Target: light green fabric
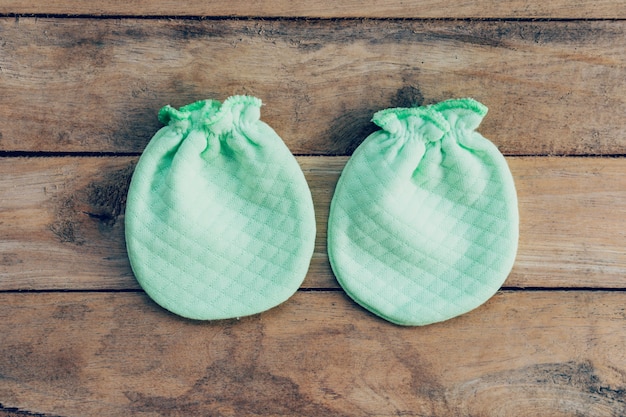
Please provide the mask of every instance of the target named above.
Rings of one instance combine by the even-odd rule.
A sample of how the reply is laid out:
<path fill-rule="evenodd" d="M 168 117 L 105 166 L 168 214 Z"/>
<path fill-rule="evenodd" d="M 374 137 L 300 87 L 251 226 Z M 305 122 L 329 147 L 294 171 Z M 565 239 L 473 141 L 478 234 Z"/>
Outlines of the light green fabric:
<path fill-rule="evenodd" d="M 328 250 L 332 267 L 340 284 L 355 301 L 372 312 L 394 323 L 402 325 L 424 325 L 449 319 L 474 309 L 491 297 L 503 283 L 512 268 L 517 248 L 518 234 L 517 198 L 512 177 L 505 159 L 494 145 L 475 131 L 487 111 L 486 107 L 471 99 L 448 100 L 429 107 L 386 109 L 375 114 L 373 120 L 382 129 L 370 135 L 356 150 L 343 170 L 332 200 L 328 228 Z"/>
<path fill-rule="evenodd" d="M 262 312 L 283 302 L 297 290 L 306 274 L 314 248 L 315 220 L 311 195 L 303 174 L 296 160 L 274 130 L 260 120 L 261 100 L 247 96 L 234 96 L 221 103 L 213 100 L 199 101 L 176 110 L 168 105 L 161 110 L 158 117 L 166 126 L 157 132 L 144 151 L 136 167 L 128 194 L 125 220 L 128 255 L 137 280 L 150 297 L 163 307 L 183 317 L 203 320 L 233 318 Z"/>

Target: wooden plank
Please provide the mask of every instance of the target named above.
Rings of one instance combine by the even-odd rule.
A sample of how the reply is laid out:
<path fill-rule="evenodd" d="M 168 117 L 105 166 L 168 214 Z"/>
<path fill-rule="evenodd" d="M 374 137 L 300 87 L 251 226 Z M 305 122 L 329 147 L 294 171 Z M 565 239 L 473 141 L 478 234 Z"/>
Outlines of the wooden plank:
<path fill-rule="evenodd" d="M 571 18 L 626 18 L 626 4 L 623 0 L 581 1 L 574 2 L 562 0 L 547 2 L 523 0 L 504 1 L 488 0 L 470 2 L 464 1 L 422 0 L 394 0 L 374 1 L 344 0 L 340 1 L 322 0 L 263 0 L 251 2 L 244 0 L 188 0 L 183 3 L 172 0 L 136 0 L 131 2 L 118 0 L 98 1 L 85 1 L 55 0 L 44 2 L 26 2 L 18 0 L 0 0 L 0 14 L 55 14 L 88 15 L 177 16 L 228 16 L 303 17 L 342 18 L 354 17 L 385 18 L 393 17 L 402 18 Z"/>
<path fill-rule="evenodd" d="M 10 407 L 28 415 L 65 416 L 201 416 L 257 415 L 340 416 L 370 415 L 383 416 L 537 416 L 622 416 L 626 414 L 626 334 L 623 330 L 626 299 L 625 292 L 501 292 L 475 311 L 443 323 L 420 328 L 402 328 L 373 317 L 338 292 L 302 292 L 267 313 L 235 321 L 201 323 L 180 319 L 159 309 L 141 293 L 0 294 L 0 396 L 5 412 Z"/>
<path fill-rule="evenodd" d="M 123 235 L 123 215 L 127 185 L 136 157 L 74 158 L 0 158 L 0 290 L 53 289 L 138 289 L 128 264 Z M 626 158 L 555 158 L 515 157 L 508 160 L 517 184 L 521 217 L 520 244 L 516 263 L 505 287 L 571 287 L 626 288 Z M 314 197 L 318 234 L 311 268 L 303 286 L 307 288 L 337 288 L 326 254 L 326 230 L 328 210 L 335 184 L 347 157 L 298 157 Z"/>
<path fill-rule="evenodd" d="M 140 152 L 159 126 L 155 113 L 166 103 L 178 106 L 203 98 L 223 99 L 232 94 L 252 94 L 264 99 L 263 118 L 278 131 L 295 154 L 348 155 L 374 127 L 368 122 L 375 111 L 383 108 L 433 102 L 453 97 L 472 96 L 491 108 L 480 130 L 509 155 L 583 154 L 587 155 L 626 154 L 626 126 L 622 121 L 626 110 L 626 21 L 427 21 L 373 20 L 189 20 L 0 18 L 0 151 L 55 152 Z"/>

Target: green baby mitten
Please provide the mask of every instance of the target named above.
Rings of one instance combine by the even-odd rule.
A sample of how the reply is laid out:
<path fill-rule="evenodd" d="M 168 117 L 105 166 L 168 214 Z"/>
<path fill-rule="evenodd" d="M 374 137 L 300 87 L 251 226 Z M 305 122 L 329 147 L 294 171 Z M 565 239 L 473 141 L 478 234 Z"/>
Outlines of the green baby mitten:
<path fill-rule="evenodd" d="M 273 129 L 260 120 L 261 100 L 248 96 L 233 96 L 222 103 L 211 100 L 199 101 L 177 110 L 167 105 L 159 113 L 159 119 L 166 125 L 150 141 L 138 162 L 129 188 L 125 218 L 127 250 L 134 274 L 145 292 L 161 306 L 183 317 L 206 320 L 241 317 L 265 311 L 285 301 L 298 289 L 306 274 L 314 248 L 315 220 L 311 195 L 302 171 L 294 157 Z"/>
<path fill-rule="evenodd" d="M 517 250 L 518 234 L 518 208 L 513 179 L 504 157 L 492 143 L 475 131 L 487 111 L 486 107 L 471 98 L 445 101 L 428 107 L 386 109 L 375 114 L 373 121 L 382 129 L 370 135 L 356 150 L 344 168 L 332 199 L 328 227 L 328 251 L 332 267 L 340 284 L 355 301 L 372 312 L 394 323 L 402 325 L 424 325 L 445 320 L 472 310 L 486 301 L 499 289 L 511 270 Z"/>

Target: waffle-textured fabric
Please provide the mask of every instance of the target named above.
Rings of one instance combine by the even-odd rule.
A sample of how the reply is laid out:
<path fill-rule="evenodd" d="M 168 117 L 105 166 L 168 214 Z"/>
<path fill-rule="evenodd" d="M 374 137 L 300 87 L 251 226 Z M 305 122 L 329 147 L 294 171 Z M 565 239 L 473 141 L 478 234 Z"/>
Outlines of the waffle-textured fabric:
<path fill-rule="evenodd" d="M 356 150 L 343 170 L 332 200 L 328 228 L 328 250 L 332 268 L 340 284 L 355 301 L 372 312 L 394 323 L 402 325 L 424 325 L 445 320 L 472 310 L 485 302 L 499 289 L 511 270 L 517 249 L 518 235 L 518 216 L 517 199 L 513 179 L 504 157 L 492 143 L 475 131 L 488 110 L 485 106 L 471 99 L 455 99 L 425 107 L 385 109 L 375 114 L 372 121 L 382 129 L 368 137 Z"/>
<path fill-rule="evenodd" d="M 167 125 L 156 133 L 139 159 L 129 188 L 125 218 L 127 250 L 134 274 L 145 292 L 161 306 L 183 317 L 204 320 L 233 318 L 255 314 L 271 308 L 285 301 L 298 289 L 306 274 L 314 249 L 315 221 L 311 194 L 299 165 L 284 143 L 272 128 L 260 120 L 261 100 L 248 96 L 233 96 L 222 103 L 211 100 L 201 101 L 176 109 L 166 105 L 159 113 L 159 120 Z"/>

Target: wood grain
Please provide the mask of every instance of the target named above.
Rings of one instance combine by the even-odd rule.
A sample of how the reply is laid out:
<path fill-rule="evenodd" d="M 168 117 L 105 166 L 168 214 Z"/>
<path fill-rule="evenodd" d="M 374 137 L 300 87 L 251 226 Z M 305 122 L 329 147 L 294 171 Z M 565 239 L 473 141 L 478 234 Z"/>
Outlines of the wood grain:
<path fill-rule="evenodd" d="M 0 417 L 179 416 L 439 416 L 484 417 L 489 416 L 626 417 L 626 122 L 626 0 L 507 0 L 450 1 L 434 0 L 184 0 L 49 0 L 45 2 L 0 1 Z M 514 269 L 501 290 L 484 305 L 461 317 L 422 328 L 399 328 L 366 312 L 341 292 L 329 266 L 325 245 L 328 210 L 337 179 L 349 155 L 374 128 L 369 119 L 380 108 L 430 103 L 461 96 L 475 97 L 491 109 L 479 130 L 505 153 L 517 185 L 521 220 L 519 250 Z M 283 138 L 302 166 L 314 197 L 318 234 L 311 267 L 301 290 L 283 304 L 262 314 L 237 320 L 198 322 L 181 319 L 156 306 L 139 288 L 127 262 L 123 228 L 127 186 L 138 156 L 160 125 L 155 116 L 163 104 L 178 106 L 206 98 L 222 99 L 235 94 L 254 94 L 264 101 L 262 116 Z"/>
<path fill-rule="evenodd" d="M 137 0 L 133 1 L 111 0 L 106 1 L 86 0 L 79 1 L 63 0 L 54 0 L 43 2 L 26 2 L 18 0 L 0 0 L 0 14 L 59 14 L 82 15 L 175 16 L 222 16 L 305 17 L 342 18 L 350 17 L 391 18 L 547 18 L 587 19 L 592 18 L 626 18 L 626 4 L 623 0 L 613 1 L 606 0 L 598 1 L 583 0 L 574 2 L 563 0 L 555 0 L 548 2 L 521 0 L 506 1 L 490 0 L 473 1 L 417 0 L 386 0 L 382 1 L 342 0 L 261 0 L 252 2 L 245 0 L 188 0 L 184 2 L 169 0 Z"/>
<path fill-rule="evenodd" d="M 546 21 L 276 20 L 193 20 L 1 18 L 0 29 L 0 121 L 0 151 L 51 152 L 140 152 L 159 126 L 155 113 L 166 103 L 178 106 L 203 98 L 223 99 L 232 94 L 252 94 L 264 99 L 263 119 L 275 128 L 296 155 L 348 155 L 374 127 L 368 122 L 374 112 L 382 108 L 434 102 L 453 97 L 473 96 L 491 109 L 480 130 L 509 155 L 626 155 L 626 125 L 622 122 L 626 109 L 626 21 Z"/>
<path fill-rule="evenodd" d="M 128 264 L 123 235 L 123 214 L 128 183 L 136 157 L 104 157 L 100 158 L 70 157 L 46 158 L 1 158 L 0 164 L 0 290 L 53 289 L 138 289 Z M 517 186 L 520 210 L 520 244 L 516 263 L 505 287 L 571 287 L 626 288 L 626 158 L 560 158 L 514 157 L 508 159 Z M 310 271 L 303 286 L 307 288 L 337 288 L 326 254 L 326 229 L 329 205 L 337 180 L 347 157 L 298 157 L 313 194 L 318 228 L 318 234 Z"/>
<path fill-rule="evenodd" d="M 199 323 L 180 319 L 158 308 L 142 293 L 0 294 L 0 395 L 3 409 L 14 408 L 28 415 L 64 416 L 278 416 L 287 415 L 310 416 L 519 416 L 522 409 L 525 416 L 622 416 L 626 414 L 626 334 L 623 330 L 626 298 L 625 292 L 539 292 L 500 293 L 476 310 L 450 321 L 421 328 L 401 328 L 371 316 L 338 292 L 302 292 L 267 313 L 235 321 Z"/>

